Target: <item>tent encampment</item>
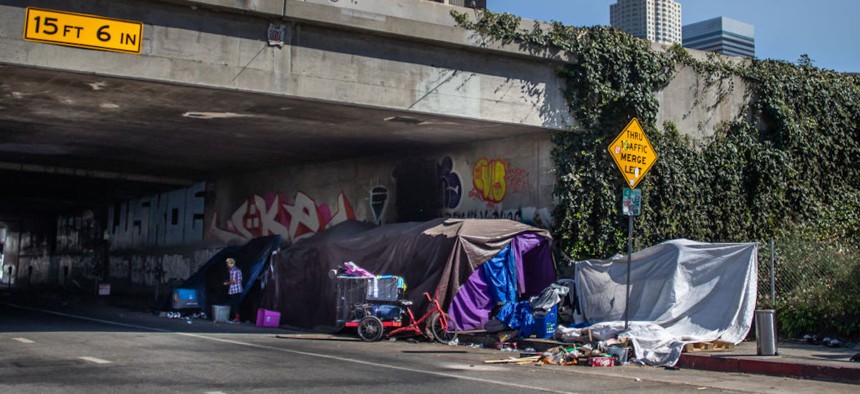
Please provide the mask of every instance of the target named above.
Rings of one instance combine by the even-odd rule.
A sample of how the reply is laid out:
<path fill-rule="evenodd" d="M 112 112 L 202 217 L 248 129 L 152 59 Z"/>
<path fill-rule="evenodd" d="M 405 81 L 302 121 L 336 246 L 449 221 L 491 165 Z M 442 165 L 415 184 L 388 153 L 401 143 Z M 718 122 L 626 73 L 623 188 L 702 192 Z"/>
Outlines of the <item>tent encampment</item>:
<path fill-rule="evenodd" d="M 281 312 L 282 324 L 299 328 L 326 331 L 338 331 L 336 311 L 337 295 L 335 279 L 329 276 L 329 271 L 347 262 L 352 262 L 376 275 L 396 275 L 404 278 L 407 286 L 404 296 L 413 302 L 412 310 L 420 314 L 430 306 L 423 296 L 424 291 L 437 296 L 444 308 L 459 305 L 448 310 L 460 329 L 468 329 L 485 323 L 493 306 L 486 284 L 476 269 L 507 248 L 516 267 L 516 291 L 523 297 L 538 295 L 547 286 L 556 280 L 556 272 L 550 251 L 552 239 L 546 230 L 505 219 L 437 219 L 432 221 L 400 223 L 378 226 L 352 221 L 344 222 L 312 237 L 297 242 L 277 255 L 266 274 L 261 307 Z M 464 287 L 469 288 L 468 292 L 460 291 Z"/>
<path fill-rule="evenodd" d="M 266 236 L 252 239 L 242 246 L 231 246 L 223 248 L 199 268 L 197 272 L 184 281 L 178 288 L 194 290 L 198 298 L 198 303 L 202 311 L 209 312 L 212 305 L 226 304 L 228 296 L 223 282 L 227 279 L 226 258 L 231 257 L 235 259 L 237 267 L 243 272 L 243 291 L 241 299 L 243 303 L 250 297 L 259 297 L 259 286 L 253 286 L 269 262 L 273 253 L 280 249 L 281 236 Z M 256 305 L 247 306 L 244 305 L 240 308 L 243 320 L 253 318 Z M 161 303 L 161 310 L 167 310 L 170 306 L 170 296 Z M 256 300 L 249 304 L 257 304 Z"/>
<path fill-rule="evenodd" d="M 751 326 L 757 297 L 757 243 L 704 243 L 681 239 L 665 242 L 642 250 L 633 254 L 630 262 L 629 330 L 624 332 L 625 296 L 627 285 L 627 256 L 619 256 L 606 260 L 592 260 L 576 263 L 576 287 L 585 318 L 592 323 L 591 330 L 596 336 L 603 339 L 618 336 L 631 338 L 637 358 L 653 365 L 673 365 L 677 362 L 684 344 L 720 340 L 737 344 L 745 338 Z"/>

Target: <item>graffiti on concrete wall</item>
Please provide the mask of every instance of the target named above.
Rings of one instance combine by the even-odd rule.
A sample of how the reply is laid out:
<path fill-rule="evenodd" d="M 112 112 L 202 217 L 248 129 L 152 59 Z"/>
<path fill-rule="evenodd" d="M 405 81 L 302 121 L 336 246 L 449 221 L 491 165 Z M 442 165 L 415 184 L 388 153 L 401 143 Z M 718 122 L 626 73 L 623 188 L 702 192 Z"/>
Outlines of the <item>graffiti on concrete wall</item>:
<path fill-rule="evenodd" d="M 203 233 L 205 183 L 201 182 L 188 188 L 130 201 L 109 208 L 107 218 L 106 231 L 114 250 L 119 249 L 158 246 L 171 246 L 187 244 L 202 241 Z"/>
<path fill-rule="evenodd" d="M 441 161 L 438 167 L 439 168 L 438 172 L 442 184 L 443 198 L 443 209 L 456 209 L 460 204 L 462 197 L 463 190 L 460 176 L 454 169 L 453 161 L 449 156 L 445 156 Z"/>
<path fill-rule="evenodd" d="M 374 221 L 375 224 L 379 225 L 383 223 L 385 213 L 388 202 L 388 189 L 382 185 L 372 187 L 370 191 L 370 206 Z"/>
<path fill-rule="evenodd" d="M 507 219 L 542 228 L 550 228 L 552 225 L 552 215 L 549 208 L 522 207 L 515 209 L 479 209 L 451 212 L 447 213 L 445 217 L 455 218 L 502 219 Z"/>
<path fill-rule="evenodd" d="M 130 256 L 111 256 L 110 261 L 110 274 L 111 280 L 120 283 L 127 282 L 138 285 L 148 285 L 173 283 L 178 285 L 195 273 L 221 249 L 197 249 L 191 255 L 183 254 L 138 255 Z"/>
<path fill-rule="evenodd" d="M 55 284 L 60 283 L 52 276 L 52 272 L 56 274 L 56 269 L 52 269 L 51 260 L 49 256 L 30 257 L 28 256 L 21 259 L 20 261 L 22 272 L 19 278 L 29 284 Z"/>
<path fill-rule="evenodd" d="M 515 167 L 505 160 L 481 158 L 471 168 L 464 179 L 456 170 L 454 161 L 448 155 L 439 162 L 439 175 L 443 190 L 444 216 L 450 218 L 508 219 L 543 228 L 550 228 L 552 224 L 551 209 L 532 206 L 529 201 L 515 201 L 512 205 L 510 201 L 512 194 L 527 195 L 531 192 L 530 174 L 526 169 Z M 462 187 L 463 183 L 472 183 L 472 190 L 468 192 L 468 200 L 463 201 L 464 192 Z M 520 207 L 504 209 L 505 204 Z M 467 179 L 469 175 L 473 176 L 471 180 Z"/>
<path fill-rule="evenodd" d="M 213 219 L 210 233 L 225 243 L 243 242 L 259 236 L 280 235 L 283 239 L 293 242 L 311 236 L 343 221 L 355 219 L 354 211 L 346 195 L 342 192 L 337 195 L 337 206 L 332 210 L 327 203 L 318 203 L 305 193 L 298 192 L 291 202 L 282 194 L 269 193 L 263 196 L 255 195 L 246 200 L 231 214 L 223 228 L 217 226 L 217 213 Z"/>
<path fill-rule="evenodd" d="M 487 207 L 491 208 L 500 203 L 507 197 L 508 193 L 525 193 L 529 190 L 528 171 L 518 168 L 514 168 L 506 161 L 499 159 L 490 159 L 482 158 L 477 161 L 473 167 L 472 175 L 473 177 L 472 182 L 473 188 L 469 194 L 470 198 L 481 200 L 487 203 Z"/>
<path fill-rule="evenodd" d="M 79 253 L 87 249 L 91 249 L 96 246 L 95 242 L 102 239 L 103 234 L 99 233 L 100 227 L 96 221 L 92 211 L 88 210 L 79 215 L 69 216 L 59 216 L 57 219 L 56 242 L 56 253 Z"/>

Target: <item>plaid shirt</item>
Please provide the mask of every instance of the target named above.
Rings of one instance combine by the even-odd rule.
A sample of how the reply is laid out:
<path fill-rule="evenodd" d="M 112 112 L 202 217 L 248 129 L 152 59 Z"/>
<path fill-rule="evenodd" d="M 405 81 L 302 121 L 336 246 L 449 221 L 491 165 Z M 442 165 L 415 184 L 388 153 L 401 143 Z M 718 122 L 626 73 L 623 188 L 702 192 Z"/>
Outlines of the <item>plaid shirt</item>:
<path fill-rule="evenodd" d="M 230 283 L 228 293 L 230 295 L 242 293 L 243 289 L 242 284 L 242 274 L 241 270 L 235 267 L 231 267 L 229 270 L 229 275 Z"/>

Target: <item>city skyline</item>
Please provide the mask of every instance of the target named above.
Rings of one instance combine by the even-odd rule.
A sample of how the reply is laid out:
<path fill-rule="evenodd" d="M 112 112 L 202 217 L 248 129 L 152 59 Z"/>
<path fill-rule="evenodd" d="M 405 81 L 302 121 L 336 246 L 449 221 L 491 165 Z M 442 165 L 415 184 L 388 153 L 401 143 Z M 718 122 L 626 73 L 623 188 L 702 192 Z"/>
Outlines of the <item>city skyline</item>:
<path fill-rule="evenodd" d="M 807 54 L 815 66 L 842 72 L 860 72 L 860 45 L 850 43 L 854 37 L 860 37 L 860 25 L 853 20 L 860 14 L 860 0 L 824 0 L 813 2 L 806 0 L 722 0 L 718 2 L 703 0 L 674 0 L 682 4 L 682 26 L 722 16 L 755 26 L 756 57 L 760 59 L 773 59 L 796 63 L 802 55 Z M 558 21 L 567 25 L 580 26 L 610 25 L 610 6 L 617 0 L 487 0 L 487 8 L 494 12 L 507 12 L 524 18 L 545 21 Z"/>

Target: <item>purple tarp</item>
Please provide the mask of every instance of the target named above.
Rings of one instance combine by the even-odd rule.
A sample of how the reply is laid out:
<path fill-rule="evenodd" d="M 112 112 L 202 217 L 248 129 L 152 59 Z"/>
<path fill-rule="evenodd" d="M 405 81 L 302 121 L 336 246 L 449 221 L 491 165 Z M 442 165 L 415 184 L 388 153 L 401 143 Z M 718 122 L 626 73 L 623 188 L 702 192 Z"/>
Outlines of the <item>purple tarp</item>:
<path fill-rule="evenodd" d="M 556 281 L 557 277 L 550 250 L 550 239 L 534 233 L 523 233 L 516 236 L 511 243 L 511 249 L 516 262 L 517 289 L 518 295 L 522 298 L 539 295 L 543 289 Z M 469 277 L 456 294 L 448 311 L 460 330 L 482 329 L 485 323 L 490 319 L 489 315 L 494 306 L 494 302 L 491 296 L 491 286 L 482 274 L 482 270 L 476 270 Z"/>

